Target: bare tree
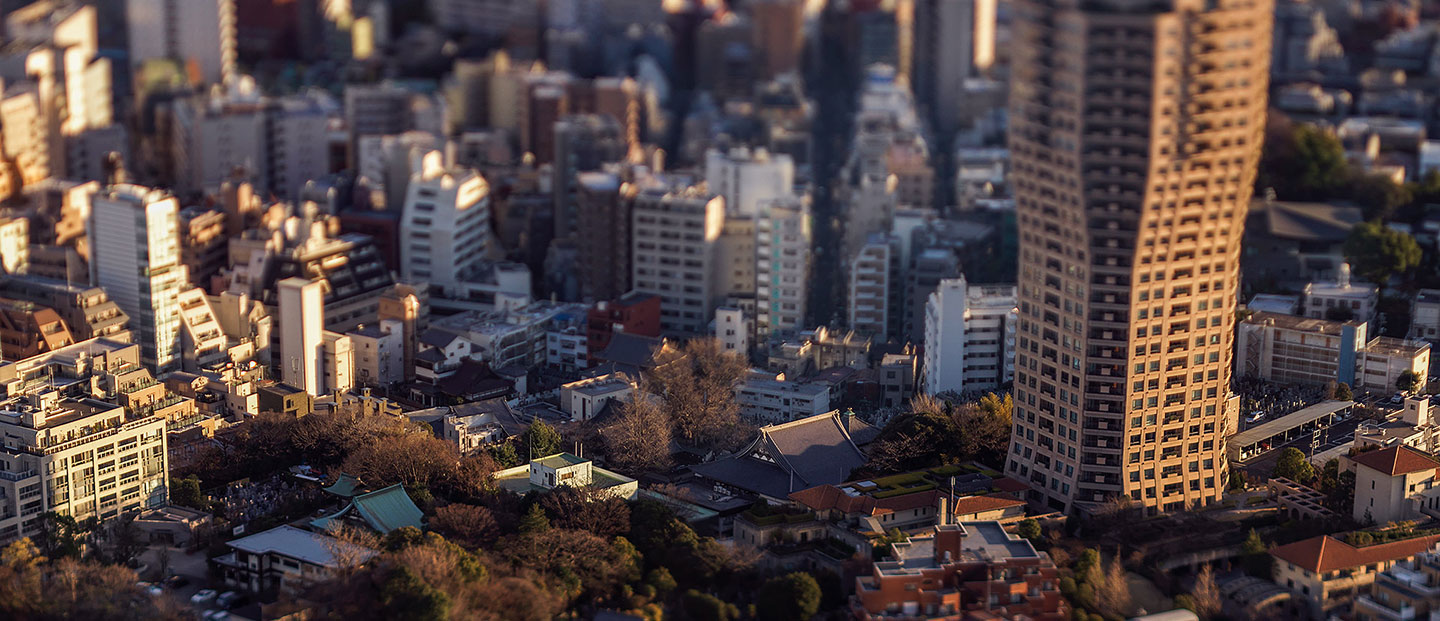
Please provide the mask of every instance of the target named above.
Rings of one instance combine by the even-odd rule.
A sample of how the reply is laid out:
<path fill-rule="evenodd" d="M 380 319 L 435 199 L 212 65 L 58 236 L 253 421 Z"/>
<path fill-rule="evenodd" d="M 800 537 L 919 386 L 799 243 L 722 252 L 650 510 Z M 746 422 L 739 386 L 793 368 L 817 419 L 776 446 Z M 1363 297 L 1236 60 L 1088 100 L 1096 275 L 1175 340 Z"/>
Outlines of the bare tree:
<path fill-rule="evenodd" d="M 1200 571 L 1191 594 L 1195 605 L 1195 613 L 1203 619 L 1214 619 L 1220 614 L 1222 607 L 1222 599 L 1217 585 L 1215 581 L 1211 565 L 1205 564 Z"/>
<path fill-rule="evenodd" d="M 1105 571 L 1103 581 L 1097 584 L 1096 591 L 1097 601 L 1101 609 L 1108 615 L 1127 617 L 1132 605 L 1132 595 L 1128 584 L 1127 575 L 1120 558 L 1118 554 L 1113 556 Z"/>
<path fill-rule="evenodd" d="M 737 355 L 723 350 L 717 339 L 698 339 L 686 343 L 680 350 L 666 354 L 652 374 L 681 441 L 688 445 L 716 449 L 728 448 L 744 437 L 746 429 L 739 417 L 739 407 L 735 400 L 734 391 L 747 369 L 744 359 Z"/>
<path fill-rule="evenodd" d="M 670 445 L 672 436 L 671 422 L 658 400 L 652 397 L 643 382 L 619 408 L 618 415 L 599 431 L 605 443 L 610 464 L 625 472 L 634 473 L 667 469 L 671 463 Z"/>

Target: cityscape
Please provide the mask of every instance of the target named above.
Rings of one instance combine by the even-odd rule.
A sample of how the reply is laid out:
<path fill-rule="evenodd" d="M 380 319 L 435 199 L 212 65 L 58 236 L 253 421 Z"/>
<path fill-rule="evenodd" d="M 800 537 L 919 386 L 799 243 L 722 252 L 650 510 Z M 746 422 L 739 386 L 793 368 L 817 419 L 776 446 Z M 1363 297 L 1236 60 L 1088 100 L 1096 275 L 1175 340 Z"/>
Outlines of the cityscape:
<path fill-rule="evenodd" d="M 1440 2 L 1412 0 L 0 0 L 0 619 L 202 620 L 993 621 L 1440 621 L 1440 357 L 1430 356 L 1440 337 Z"/>

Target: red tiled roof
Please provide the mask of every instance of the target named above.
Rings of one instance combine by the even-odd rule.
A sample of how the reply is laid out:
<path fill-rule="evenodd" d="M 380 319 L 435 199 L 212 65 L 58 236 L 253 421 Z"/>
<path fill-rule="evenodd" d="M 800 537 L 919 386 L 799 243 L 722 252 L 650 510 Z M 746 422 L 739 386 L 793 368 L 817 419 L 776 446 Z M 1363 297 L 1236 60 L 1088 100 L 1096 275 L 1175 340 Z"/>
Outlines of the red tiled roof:
<path fill-rule="evenodd" d="M 993 487 L 998 490 L 1004 492 L 1015 493 L 1024 492 L 1029 490 L 1029 485 L 1021 481 L 1007 477 L 1001 477 L 995 479 L 993 483 Z"/>
<path fill-rule="evenodd" d="M 1352 458 L 1355 462 L 1381 472 L 1390 476 L 1396 476 L 1440 468 L 1440 464 L 1434 457 L 1405 445 L 1399 445 L 1379 450 L 1362 453 Z"/>
<path fill-rule="evenodd" d="M 1431 548 L 1440 540 L 1440 534 L 1361 547 L 1357 548 L 1339 539 L 1325 535 L 1281 546 L 1271 550 L 1271 554 L 1275 557 L 1319 574 L 1337 570 L 1412 557 Z"/>
<path fill-rule="evenodd" d="M 1026 503 L 1003 494 L 996 494 L 992 495 L 983 495 L 960 498 L 955 501 L 952 513 L 958 516 L 968 515 L 1026 505 Z"/>

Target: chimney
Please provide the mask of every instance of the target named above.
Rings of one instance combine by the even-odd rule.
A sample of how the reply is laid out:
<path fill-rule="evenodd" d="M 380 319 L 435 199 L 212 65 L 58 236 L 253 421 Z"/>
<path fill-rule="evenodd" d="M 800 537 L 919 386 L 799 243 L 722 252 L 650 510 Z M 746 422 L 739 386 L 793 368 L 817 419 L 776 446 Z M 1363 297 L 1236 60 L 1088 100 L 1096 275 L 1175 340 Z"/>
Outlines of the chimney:
<path fill-rule="evenodd" d="M 951 520 L 949 497 L 942 493 L 938 500 L 938 524 L 943 526 L 949 524 Z"/>

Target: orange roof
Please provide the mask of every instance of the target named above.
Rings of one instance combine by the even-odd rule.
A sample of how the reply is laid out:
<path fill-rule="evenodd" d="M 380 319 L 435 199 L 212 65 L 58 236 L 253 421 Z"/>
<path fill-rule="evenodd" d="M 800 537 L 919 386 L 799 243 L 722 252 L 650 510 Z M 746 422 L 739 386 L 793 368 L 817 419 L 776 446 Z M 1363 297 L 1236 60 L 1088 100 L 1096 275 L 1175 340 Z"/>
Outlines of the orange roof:
<path fill-rule="evenodd" d="M 1325 535 L 1281 546 L 1270 551 L 1273 556 L 1318 574 L 1375 563 L 1409 558 L 1429 549 L 1440 539 L 1440 535 L 1433 535 L 1361 547 L 1357 548 L 1339 539 Z"/>
<path fill-rule="evenodd" d="M 1425 453 L 1404 445 L 1399 445 L 1379 450 L 1362 453 L 1352 458 L 1355 462 L 1391 476 L 1396 476 L 1440 468 L 1440 463 L 1436 459 Z"/>
<path fill-rule="evenodd" d="M 952 513 L 958 516 L 968 515 L 1026 505 L 1026 503 L 1003 494 L 962 497 L 955 501 Z"/>

